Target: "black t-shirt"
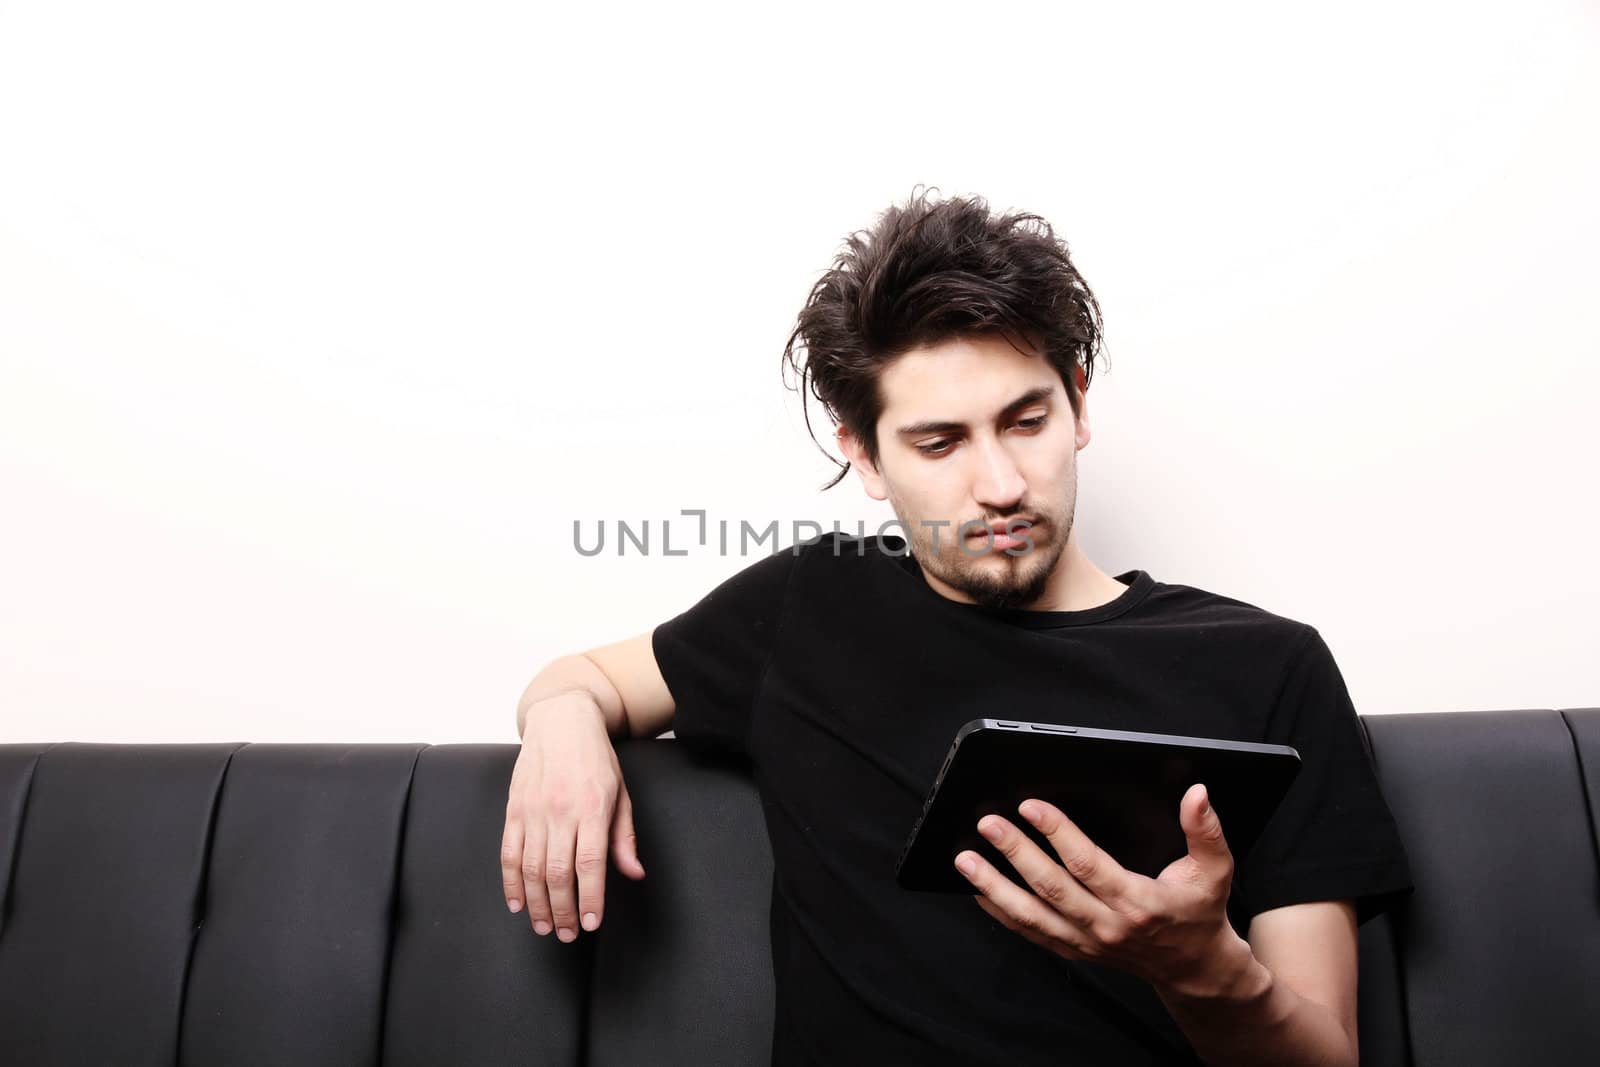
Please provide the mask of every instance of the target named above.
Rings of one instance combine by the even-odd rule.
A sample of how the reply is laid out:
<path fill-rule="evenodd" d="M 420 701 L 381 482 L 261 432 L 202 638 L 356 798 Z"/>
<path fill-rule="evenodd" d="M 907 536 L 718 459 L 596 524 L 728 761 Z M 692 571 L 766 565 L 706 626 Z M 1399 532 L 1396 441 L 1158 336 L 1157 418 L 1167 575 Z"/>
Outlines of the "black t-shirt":
<path fill-rule="evenodd" d="M 1237 600 L 1133 571 L 1116 576 L 1128 589 L 1109 603 L 1077 612 L 999 609 L 949 600 L 929 586 L 902 538 L 828 534 L 755 561 L 654 631 L 653 650 L 677 708 L 672 729 L 683 744 L 747 757 L 762 800 L 774 861 L 771 931 L 777 997 L 773 1063 L 1038 1064 L 1196 1064 L 1200 1062 L 1148 983 L 1109 966 L 1064 959 L 998 924 L 969 895 L 908 892 L 894 883 L 895 863 L 958 728 L 975 717 L 1003 717 L 1293 745 L 1303 761 L 1294 785 L 1233 881 L 1228 916 L 1242 936 L 1259 911 L 1299 902 L 1353 898 L 1363 922 L 1412 889 L 1406 854 L 1375 777 L 1363 733 L 1335 660 L 1316 629 Z"/>

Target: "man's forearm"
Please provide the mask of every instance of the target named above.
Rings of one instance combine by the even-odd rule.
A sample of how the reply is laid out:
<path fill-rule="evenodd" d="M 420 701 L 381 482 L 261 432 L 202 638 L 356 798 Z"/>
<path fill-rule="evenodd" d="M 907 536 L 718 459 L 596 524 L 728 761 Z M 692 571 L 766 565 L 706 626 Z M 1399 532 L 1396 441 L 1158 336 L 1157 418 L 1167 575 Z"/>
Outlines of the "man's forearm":
<path fill-rule="evenodd" d="M 537 674 L 527 687 L 518 702 L 516 717 L 517 734 L 520 739 L 525 734 L 527 714 L 531 706 L 539 701 L 569 690 L 584 690 L 593 695 L 604 716 L 608 735 L 614 739 L 628 737 L 629 729 L 621 699 L 612 683 L 594 661 L 581 653 L 562 657 L 553 661 Z"/>
<path fill-rule="evenodd" d="M 1211 993 L 1182 993 L 1156 985 L 1156 992 L 1203 1062 L 1219 1067 L 1358 1067 L 1356 1045 L 1331 1009 L 1298 994 L 1249 952 L 1249 944 L 1241 938 L 1242 951 Z"/>

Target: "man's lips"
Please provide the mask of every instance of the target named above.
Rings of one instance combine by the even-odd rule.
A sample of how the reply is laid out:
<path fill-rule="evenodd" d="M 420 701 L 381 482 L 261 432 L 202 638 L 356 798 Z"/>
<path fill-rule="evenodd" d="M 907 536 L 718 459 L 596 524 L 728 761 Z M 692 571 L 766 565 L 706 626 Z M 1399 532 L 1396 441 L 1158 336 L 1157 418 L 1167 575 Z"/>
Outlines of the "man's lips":
<path fill-rule="evenodd" d="M 1014 527 L 1015 534 L 1006 533 L 1006 523 L 990 527 L 988 531 L 979 530 L 969 535 L 969 541 L 973 543 L 983 542 L 997 552 L 1020 548 L 1026 543 L 1032 544 L 1032 540 L 1025 543 L 1024 539 L 1034 527 L 1033 523 L 1017 522 Z"/>
<path fill-rule="evenodd" d="M 989 530 L 992 534 L 997 536 L 1010 534 L 1015 539 L 1029 531 L 1036 524 L 1030 521 L 1019 521 L 1012 523 L 999 523 L 990 525 Z M 986 538 L 985 534 L 981 529 L 969 534 L 969 538 Z"/>

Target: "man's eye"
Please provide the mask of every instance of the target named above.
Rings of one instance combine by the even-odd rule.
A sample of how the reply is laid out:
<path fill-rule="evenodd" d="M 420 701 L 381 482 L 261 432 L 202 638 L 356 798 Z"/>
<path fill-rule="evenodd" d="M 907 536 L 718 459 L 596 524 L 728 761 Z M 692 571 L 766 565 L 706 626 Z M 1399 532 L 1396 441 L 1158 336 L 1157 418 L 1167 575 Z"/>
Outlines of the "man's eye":
<path fill-rule="evenodd" d="M 931 444 L 915 446 L 919 452 L 931 456 L 938 456 L 946 453 L 953 442 L 948 440 L 935 442 Z M 1031 430 L 1039 427 L 1045 422 L 1048 416 L 1040 415 L 1023 420 L 1019 420 L 1016 425 L 1022 428 Z"/>

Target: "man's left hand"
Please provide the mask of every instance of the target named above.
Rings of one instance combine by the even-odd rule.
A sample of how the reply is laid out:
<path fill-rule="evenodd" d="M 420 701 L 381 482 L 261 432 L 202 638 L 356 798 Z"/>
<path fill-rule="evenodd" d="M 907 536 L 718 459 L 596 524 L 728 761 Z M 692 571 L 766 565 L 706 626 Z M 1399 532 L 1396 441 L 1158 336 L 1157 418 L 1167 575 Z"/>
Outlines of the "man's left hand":
<path fill-rule="evenodd" d="M 1210 807 L 1204 786 L 1196 784 L 1187 791 L 1179 804 L 1179 821 L 1188 842 L 1188 853 L 1166 866 L 1155 879 L 1128 871 L 1095 844 L 1055 806 L 1034 798 L 1019 804 L 1019 813 L 1047 838 L 1062 862 L 1058 863 L 1013 824 L 998 815 L 985 816 L 977 826 L 1033 888 L 1030 894 L 971 850 L 956 856 L 957 868 L 970 859 L 973 870 L 961 872 L 980 890 L 976 903 L 1006 927 L 1066 958 L 1106 964 L 1136 975 L 1176 995 L 1200 997 L 1227 995 L 1246 972 L 1252 956 L 1249 944 L 1233 930 L 1225 911 L 1235 865 L 1216 812 Z"/>

